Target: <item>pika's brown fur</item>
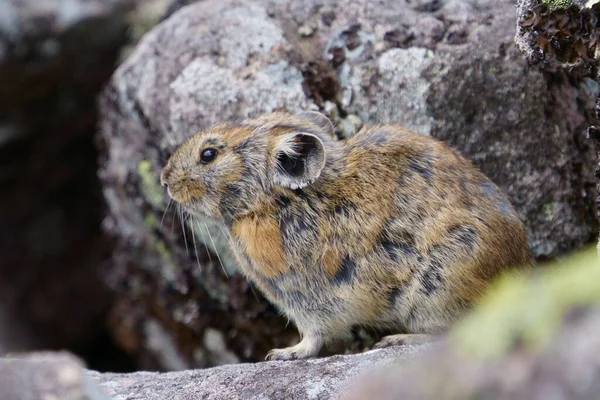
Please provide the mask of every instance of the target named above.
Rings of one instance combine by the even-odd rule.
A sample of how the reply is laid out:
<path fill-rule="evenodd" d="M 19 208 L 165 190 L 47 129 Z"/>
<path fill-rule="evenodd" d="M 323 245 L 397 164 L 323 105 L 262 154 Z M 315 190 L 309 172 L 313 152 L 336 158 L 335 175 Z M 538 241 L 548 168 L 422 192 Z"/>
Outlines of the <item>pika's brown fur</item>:
<path fill-rule="evenodd" d="M 268 359 L 303 358 L 313 356 L 329 341 L 346 336 L 353 326 L 383 328 L 411 334 L 429 334 L 442 332 L 472 307 L 494 277 L 508 268 L 528 265 L 531 261 L 524 226 L 507 199 L 497 187 L 468 161 L 439 141 L 392 125 L 366 128 L 344 141 L 336 140 L 330 120 L 318 113 L 295 115 L 277 112 L 234 125 L 219 125 L 191 137 L 176 150 L 161 174 L 161 182 L 168 187 L 169 195 L 191 213 L 217 219 L 226 227 L 241 268 L 250 280 L 295 323 L 303 339 L 297 346 L 270 351 Z M 383 340 L 388 344 L 410 341 L 422 335 L 409 335 Z M 202 161 L 201 154 L 207 149 L 217 150 L 214 159 Z"/>

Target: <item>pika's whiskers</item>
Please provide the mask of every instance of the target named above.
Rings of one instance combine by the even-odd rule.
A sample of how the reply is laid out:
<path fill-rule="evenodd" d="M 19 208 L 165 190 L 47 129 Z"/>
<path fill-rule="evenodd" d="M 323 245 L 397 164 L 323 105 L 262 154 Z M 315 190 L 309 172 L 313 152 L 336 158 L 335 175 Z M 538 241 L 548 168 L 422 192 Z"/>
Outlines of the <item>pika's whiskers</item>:
<path fill-rule="evenodd" d="M 227 278 L 229 279 L 229 277 L 222 261 L 217 248 L 211 234 L 205 221 L 204 222 L 204 226 L 205 228 L 212 245 L 224 273 Z"/>

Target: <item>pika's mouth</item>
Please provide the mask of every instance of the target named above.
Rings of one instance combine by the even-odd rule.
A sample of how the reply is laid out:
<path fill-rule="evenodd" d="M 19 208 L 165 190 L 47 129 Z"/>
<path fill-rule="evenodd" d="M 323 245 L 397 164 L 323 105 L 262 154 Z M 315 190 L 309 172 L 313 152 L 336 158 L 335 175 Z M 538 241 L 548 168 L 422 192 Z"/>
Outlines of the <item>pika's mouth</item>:
<path fill-rule="evenodd" d="M 172 186 L 168 186 L 170 187 L 167 187 L 167 193 L 171 199 L 180 204 L 187 207 L 188 206 L 191 199 L 189 195 L 190 194 L 187 194 L 185 190 L 177 190 L 172 188 Z"/>

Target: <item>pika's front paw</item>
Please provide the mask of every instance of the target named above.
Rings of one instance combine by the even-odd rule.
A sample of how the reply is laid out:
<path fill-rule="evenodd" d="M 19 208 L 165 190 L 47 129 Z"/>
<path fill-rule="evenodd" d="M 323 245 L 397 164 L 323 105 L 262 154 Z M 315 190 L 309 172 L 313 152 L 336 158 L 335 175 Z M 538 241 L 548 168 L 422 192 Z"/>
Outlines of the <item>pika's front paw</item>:
<path fill-rule="evenodd" d="M 270 350 L 264 360 L 270 361 L 281 360 L 290 360 L 297 359 L 297 355 L 295 351 L 294 352 L 294 347 L 289 347 L 282 349 L 274 349 Z"/>
<path fill-rule="evenodd" d="M 385 347 L 404 345 L 417 345 L 429 343 L 435 341 L 434 337 L 430 335 L 426 334 L 399 334 L 383 337 L 379 342 L 375 344 L 374 348 L 376 349 L 387 348 Z"/>
<path fill-rule="evenodd" d="M 306 359 L 317 355 L 321 347 L 321 341 L 319 337 L 307 336 L 301 342 L 294 346 L 281 349 L 272 349 L 267 355 L 265 359 L 269 361 L 276 360 L 283 360 Z"/>

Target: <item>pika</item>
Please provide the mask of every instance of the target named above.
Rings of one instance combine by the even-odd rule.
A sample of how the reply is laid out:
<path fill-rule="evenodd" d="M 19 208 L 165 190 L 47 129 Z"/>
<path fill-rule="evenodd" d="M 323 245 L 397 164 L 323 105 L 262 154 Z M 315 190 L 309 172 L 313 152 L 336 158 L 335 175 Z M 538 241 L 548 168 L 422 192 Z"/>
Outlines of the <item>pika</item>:
<path fill-rule="evenodd" d="M 465 158 L 439 141 L 394 125 L 367 126 L 345 140 L 337 140 L 331 120 L 317 112 L 297 113 L 273 112 L 232 125 L 221 124 L 192 136 L 177 148 L 161 172 L 161 182 L 170 196 L 192 214 L 217 220 L 225 227 L 241 269 L 266 297 L 294 322 L 302 338 L 296 346 L 270 350 L 266 359 L 283 360 L 317 356 L 323 345 L 348 336 L 353 326 L 390 330 L 395 334 L 384 337 L 379 346 L 422 342 L 445 330 L 473 306 L 495 276 L 508 269 L 531 265 L 526 229 L 509 201 L 499 188 Z"/>

